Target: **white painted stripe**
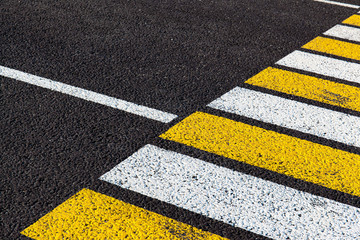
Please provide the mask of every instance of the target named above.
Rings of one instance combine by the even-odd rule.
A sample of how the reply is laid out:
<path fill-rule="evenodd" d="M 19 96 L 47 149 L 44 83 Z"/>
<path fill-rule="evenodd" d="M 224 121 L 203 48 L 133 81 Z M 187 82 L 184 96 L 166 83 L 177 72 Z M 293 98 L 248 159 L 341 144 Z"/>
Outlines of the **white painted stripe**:
<path fill-rule="evenodd" d="M 121 110 L 127 112 L 151 119 L 162 122 L 166 123 L 170 122 L 178 116 L 151 108 L 126 101 L 87 90 L 59 82 L 44 78 L 33 75 L 9 68 L 0 65 L 0 75 L 6 77 L 48 89 L 66 94 L 89 101 L 97 103 Z"/>
<path fill-rule="evenodd" d="M 360 235 L 360 209 L 331 200 L 258 178 L 215 165 L 198 159 L 150 145 L 147 145 L 109 171 L 99 179 L 194 212 L 267 237 L 278 239 L 357 239 Z"/>
<path fill-rule="evenodd" d="M 322 34 L 325 34 L 323 35 L 331 36 L 348 40 L 360 42 L 360 29 L 358 28 L 347 26 L 341 25 L 337 25 Z"/>
<path fill-rule="evenodd" d="M 347 114 L 292 100 L 244 88 L 236 87 L 235 88 L 209 104 L 208 106 L 216 109 L 244 116 L 261 121 L 292 129 L 350 145 L 360 147 L 360 117 Z"/>
<path fill-rule="evenodd" d="M 313 1 L 321 2 L 334 5 L 343 6 L 343 7 L 356 8 L 354 9 L 360 8 L 360 6 L 352 4 L 345 3 L 339 2 L 328 0 L 315 0 Z"/>
<path fill-rule="evenodd" d="M 360 83 L 360 64 L 345 61 L 323 56 L 305 52 L 298 51 L 296 50 L 282 59 L 275 63 L 276 64 L 297 69 L 337 78 L 353 82 Z"/>

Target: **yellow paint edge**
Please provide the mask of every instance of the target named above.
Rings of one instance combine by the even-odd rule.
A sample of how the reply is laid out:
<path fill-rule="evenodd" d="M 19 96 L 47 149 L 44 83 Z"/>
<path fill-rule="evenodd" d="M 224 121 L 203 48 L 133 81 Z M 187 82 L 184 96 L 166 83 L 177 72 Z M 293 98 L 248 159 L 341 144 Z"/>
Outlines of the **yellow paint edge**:
<path fill-rule="evenodd" d="M 356 60 L 360 60 L 360 45 L 332 39 L 323 37 L 318 37 L 303 46 L 303 48 L 316 51 L 330 54 L 347 58 Z"/>
<path fill-rule="evenodd" d="M 216 235 L 196 228 L 186 224 L 116 199 L 87 189 L 82 190 L 47 214 L 32 225 L 20 233 L 35 240 L 44 239 L 142 239 L 226 239 Z"/>
<path fill-rule="evenodd" d="M 245 83 L 269 89 L 317 101 L 357 111 L 360 111 L 360 88 L 319 78 L 284 70 L 269 67 L 245 82 Z"/>
<path fill-rule="evenodd" d="M 360 15 L 353 15 L 351 16 L 342 22 L 343 23 L 356 26 L 360 26 Z"/>
<path fill-rule="evenodd" d="M 196 112 L 179 123 L 160 136 L 161 138 L 177 142 L 219 155 L 246 163 L 255 166 L 279 173 L 353 195 L 360 196 L 360 180 L 359 176 L 360 168 L 360 155 L 358 155 L 333 148 L 264 129 L 228 119 L 201 112 Z"/>

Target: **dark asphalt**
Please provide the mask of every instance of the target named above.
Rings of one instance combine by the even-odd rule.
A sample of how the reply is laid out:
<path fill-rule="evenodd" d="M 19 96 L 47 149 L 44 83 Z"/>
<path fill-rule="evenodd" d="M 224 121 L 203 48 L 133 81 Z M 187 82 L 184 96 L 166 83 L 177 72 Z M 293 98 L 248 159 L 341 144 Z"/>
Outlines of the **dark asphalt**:
<path fill-rule="evenodd" d="M 292 0 L 146 1 L 63 0 L 57 1 L 16 1 L 2 0 L 0 4 L 1 14 L 0 65 L 15 69 L 179 115 L 178 121 L 197 110 L 204 109 L 205 105 L 247 79 L 353 14 L 359 10 L 305 0 Z M 0 201 L 2 222 L 0 239 L 26 239 L 20 232 L 80 190 L 85 187 L 232 239 L 243 238 L 249 239 L 262 238 L 253 234 L 115 186 L 99 181 L 99 177 L 147 143 L 152 143 L 247 173 L 360 207 L 360 198 L 344 194 L 216 156 L 155 138 L 175 123 L 165 124 L 10 79 L 1 77 L 1 126 L 2 131 L 1 152 L 1 184 L 2 192 Z M 329 145 L 351 151 L 355 151 L 329 142 Z M 356 4 L 360 1 L 342 1 Z"/>

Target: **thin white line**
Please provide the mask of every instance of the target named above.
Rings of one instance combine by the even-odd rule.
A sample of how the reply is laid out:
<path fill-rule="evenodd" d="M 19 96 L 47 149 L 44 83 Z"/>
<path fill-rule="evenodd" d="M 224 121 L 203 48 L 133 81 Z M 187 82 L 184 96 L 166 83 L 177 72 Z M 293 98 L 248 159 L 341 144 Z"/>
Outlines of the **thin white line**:
<path fill-rule="evenodd" d="M 6 77 L 48 89 L 66 94 L 89 101 L 97 103 L 121 110 L 130 113 L 158 121 L 166 123 L 170 122 L 178 116 L 176 115 L 158 110 L 119 99 L 101 94 L 91 91 L 76 87 L 66 84 L 30 74 L 13 69 L 2 66 L 0 66 L 0 75 Z"/>
<path fill-rule="evenodd" d="M 292 129 L 317 136 L 347 144 L 353 146 L 360 147 L 360 117 L 355 116 L 292 100 L 244 88 L 236 87 L 235 88 L 209 104 L 208 106 L 220 110 L 244 116 L 261 121 Z"/>
<path fill-rule="evenodd" d="M 272 182 L 238 172 L 181 154 L 150 145 L 147 145 L 106 173 L 100 179 L 119 186 L 174 205 L 258 234 L 275 239 L 357 239 L 360 235 L 360 209 Z"/>
<path fill-rule="evenodd" d="M 322 34 L 326 35 L 331 36 L 348 40 L 360 42 L 360 29 L 358 28 L 348 26 L 340 25 L 336 25 Z"/>
<path fill-rule="evenodd" d="M 299 51 L 296 50 L 280 60 L 276 64 L 297 69 L 337 78 L 353 82 L 360 83 L 360 64 L 345 61 L 332 58 L 310 53 Z"/>
<path fill-rule="evenodd" d="M 314 1 L 326 3 L 330 4 L 335 5 L 346 7 L 353 8 L 357 9 L 360 8 L 360 6 L 351 4 L 338 2 L 334 1 L 326 0 L 314 0 Z"/>

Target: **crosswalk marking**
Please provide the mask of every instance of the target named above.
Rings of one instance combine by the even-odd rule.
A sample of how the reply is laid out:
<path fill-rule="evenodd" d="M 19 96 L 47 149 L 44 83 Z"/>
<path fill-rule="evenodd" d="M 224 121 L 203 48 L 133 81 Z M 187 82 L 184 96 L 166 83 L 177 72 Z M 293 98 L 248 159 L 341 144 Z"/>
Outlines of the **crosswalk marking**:
<path fill-rule="evenodd" d="M 323 75 L 337 78 L 351 82 L 360 83 L 360 64 L 345 61 L 332 58 L 310 53 L 299 51 L 297 50 L 278 61 L 276 64 L 288 67 L 306 71 Z"/>
<path fill-rule="evenodd" d="M 316 51 L 330 54 L 335 55 L 360 61 L 360 45 L 332 39 L 328 38 L 321 37 L 317 37 L 308 43 L 303 46 L 303 48 Z"/>
<path fill-rule="evenodd" d="M 353 15 L 351 16 L 342 22 L 343 23 L 356 26 L 360 26 L 360 15 Z"/>
<path fill-rule="evenodd" d="M 219 110 L 232 113 L 250 118 L 284 127 L 332 140 L 353 146 L 360 147 L 360 117 L 355 116 L 296 101 L 244 88 L 236 87 L 235 88 L 209 104 L 208 106 Z"/>
<path fill-rule="evenodd" d="M 20 81 L 40 87 L 72 96 L 85 100 L 93 102 L 117 109 L 151 119 L 165 123 L 168 123 L 177 118 L 177 115 L 172 114 L 148 107 L 140 105 L 123 100 L 112 97 L 102 94 L 76 87 L 66 84 L 30 74 L 13 69 L 2 66 L 0 66 L 0 76 L 2 76 Z"/>
<path fill-rule="evenodd" d="M 141 208 L 93 191 L 88 189 L 83 189 L 32 225 L 21 233 L 36 240 L 49 239 L 149 239 L 225 239 L 217 235 L 207 232 L 147 210 Z"/>
<path fill-rule="evenodd" d="M 171 204 L 264 236 L 276 239 L 352 239 L 360 236 L 360 209 L 331 200 L 258 178 L 238 172 L 178 153 L 166 150 L 151 145 L 147 145 L 106 173 L 100 179 L 122 187 Z"/>
<path fill-rule="evenodd" d="M 147 145 L 99 178 L 116 185 L 264 236 L 277 239 L 354 239 L 360 236 L 360 209 L 269 181 L 225 168 L 188 156 L 151 145 Z M 360 198 L 360 155 L 247 124 L 201 112 L 196 112 L 171 128 L 159 137 L 169 140 L 265 169 L 355 196 Z M 194 239 L 224 239 L 219 236 L 87 189 L 84 189 L 22 232 L 26 236 L 36 239 L 48 239 L 50 235 L 57 238 L 96 239 L 122 239 L 128 237 L 138 239 Z M 340 142 L 360 148 L 360 117 L 244 88 L 237 87 L 207 105 L 213 108 Z M 360 111 L 360 88 L 340 83 L 293 72 L 269 67 L 245 83 L 353 110 Z M 300 51 L 295 51 L 275 64 L 360 84 L 360 64 Z M 85 99 L 102 99 L 102 95 L 0 66 L 1 75 Z M 318 36 L 302 47 L 306 49 L 360 61 L 360 45 Z M 337 25 L 322 34 L 345 40 L 360 42 L 360 28 L 343 25 Z M 99 103 L 113 107 L 120 105 L 123 111 L 134 108 L 125 102 L 112 103 L 113 99 L 106 96 Z M 353 15 L 342 23 L 360 27 L 360 16 Z M 172 114 L 153 118 L 159 121 L 168 122 L 177 117 Z M 338 5 L 354 7 L 354 5 L 325 0 L 318 0 Z M 139 106 L 133 113 L 144 116 L 144 106 Z"/>
<path fill-rule="evenodd" d="M 360 155 L 355 154 L 275 132 L 228 119 L 200 112 L 191 115 L 176 125 L 160 136 L 161 138 L 177 142 L 219 155 L 296 178 L 324 186 L 331 189 L 337 190 L 354 195 L 360 196 L 360 180 L 359 176 L 360 168 Z"/>
<path fill-rule="evenodd" d="M 353 110 L 360 112 L 360 88 L 327 80 L 306 75 L 285 70 L 269 67 L 245 82 L 245 83 L 277 91 L 302 97 L 321 102 Z"/>
<path fill-rule="evenodd" d="M 360 42 L 360 28 L 357 28 L 348 26 L 340 25 L 336 25 L 327 31 L 323 33 L 325 35 L 339 38 L 352 41 L 359 42 Z"/>

